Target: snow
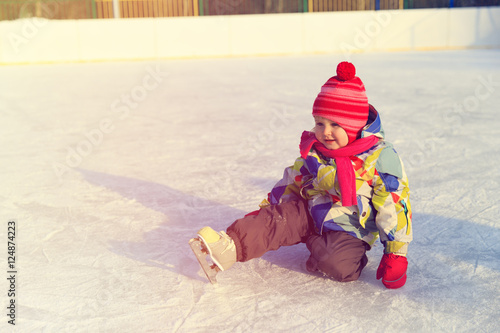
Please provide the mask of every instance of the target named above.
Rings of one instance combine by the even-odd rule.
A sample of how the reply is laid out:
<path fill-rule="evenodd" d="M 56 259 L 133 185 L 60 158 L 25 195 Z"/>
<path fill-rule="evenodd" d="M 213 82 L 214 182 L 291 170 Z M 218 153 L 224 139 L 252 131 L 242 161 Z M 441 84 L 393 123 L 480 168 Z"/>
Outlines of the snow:
<path fill-rule="evenodd" d="M 280 249 L 219 274 L 217 287 L 208 284 L 186 242 L 205 224 L 221 231 L 246 212 L 253 211 L 297 155 L 300 132 L 312 128 L 311 106 L 320 87 L 334 72 L 343 55 L 325 55 L 37 65 L 0 67 L 0 109 L 2 130 L 0 239 L 4 254 L 0 256 L 0 265 L 7 274 L 7 221 L 16 221 L 16 326 L 8 325 L 8 280 L 0 284 L 2 304 L 1 330 L 16 332 L 472 332 L 500 332 L 500 234 L 499 209 L 500 121 L 497 113 L 500 102 L 500 50 L 465 50 L 459 51 L 354 54 L 349 57 L 366 86 L 369 100 L 380 111 L 386 134 L 404 160 L 409 177 L 414 218 L 414 241 L 410 244 L 408 282 L 401 290 L 387 290 L 374 276 L 383 249 L 379 243 L 368 253 L 370 261 L 357 282 L 340 283 L 306 272 L 307 249 L 302 245 Z"/>

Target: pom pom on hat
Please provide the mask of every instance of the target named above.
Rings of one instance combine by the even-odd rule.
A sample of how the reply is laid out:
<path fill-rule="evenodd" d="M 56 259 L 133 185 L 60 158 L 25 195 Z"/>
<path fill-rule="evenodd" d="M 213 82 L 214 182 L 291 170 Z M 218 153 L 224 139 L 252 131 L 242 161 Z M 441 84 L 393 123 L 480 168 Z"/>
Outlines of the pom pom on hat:
<path fill-rule="evenodd" d="M 366 124 L 368 118 L 369 108 L 368 100 L 363 82 L 356 76 L 356 70 L 354 64 L 347 62 L 340 62 L 336 68 L 337 75 L 329 79 L 322 87 L 320 92 L 314 102 L 313 107 L 313 116 L 319 116 L 333 121 L 340 125 L 346 132 L 350 143 L 356 140 L 361 130 Z"/>
<path fill-rule="evenodd" d="M 342 62 L 340 63 L 339 63 L 336 70 L 338 80 L 345 81 L 351 80 L 355 77 L 356 71 L 356 70 L 353 64 L 348 62 Z"/>

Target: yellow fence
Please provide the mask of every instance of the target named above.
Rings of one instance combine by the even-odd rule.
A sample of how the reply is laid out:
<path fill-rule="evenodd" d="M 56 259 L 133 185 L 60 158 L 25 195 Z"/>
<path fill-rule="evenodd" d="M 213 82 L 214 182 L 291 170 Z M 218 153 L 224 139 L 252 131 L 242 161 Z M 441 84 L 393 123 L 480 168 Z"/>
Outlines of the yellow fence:
<path fill-rule="evenodd" d="M 369 10 L 376 10 L 376 1 L 372 0 L 353 0 L 355 1 L 347 0 L 309 0 L 308 5 L 308 11 L 312 12 L 339 11 Z M 404 9 L 404 0 L 380 0 L 380 9 Z"/>
<path fill-rule="evenodd" d="M 184 16 L 198 16 L 197 1 L 187 0 L 120 0 L 119 3 L 120 17 L 125 18 L 150 17 L 161 17 Z M 95 0 L 96 8 L 97 18 L 113 18 L 113 5 L 112 0 Z"/>
<path fill-rule="evenodd" d="M 118 0 L 119 17 L 124 18 L 147 17 L 198 16 L 255 14 L 278 13 L 317 12 L 337 11 L 378 10 L 420 8 L 433 8 L 479 6 L 500 6 L 500 0 Z M 35 16 L 53 19 L 113 18 L 113 0 L 0 0 L 0 20 L 11 20 L 19 18 Z"/>
<path fill-rule="evenodd" d="M 251 14 L 289 12 L 302 12 L 306 11 L 311 12 L 369 10 L 375 10 L 376 0 L 257 0 L 253 1 L 245 0 L 119 0 L 120 17 L 126 18 L 141 17 L 160 17 L 183 16 Z M 97 18 L 113 18 L 113 7 L 112 0 L 95 0 L 97 16 Z M 379 0 L 380 9 L 402 9 L 404 5 L 404 0 Z"/>

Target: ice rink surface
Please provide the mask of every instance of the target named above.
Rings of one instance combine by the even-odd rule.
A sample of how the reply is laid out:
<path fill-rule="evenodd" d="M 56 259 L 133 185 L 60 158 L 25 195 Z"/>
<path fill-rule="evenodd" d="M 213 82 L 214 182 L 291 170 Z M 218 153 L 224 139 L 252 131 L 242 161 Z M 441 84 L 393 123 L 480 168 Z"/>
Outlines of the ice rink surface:
<path fill-rule="evenodd" d="M 4 243 L 0 263 L 5 276 L 0 286 L 2 310 L 0 332 L 463 332 L 500 332 L 500 183 L 500 50 L 355 54 L 350 57 L 366 87 L 369 101 L 379 110 L 388 141 L 393 143 L 406 165 L 412 193 L 414 241 L 410 244 L 408 282 L 401 290 L 387 290 L 374 276 L 384 247 L 379 243 L 368 254 L 370 260 L 359 281 L 344 284 L 307 273 L 304 266 L 309 251 L 302 245 L 280 249 L 219 274 L 217 287 L 208 284 L 186 242 L 205 224 L 222 231 L 237 218 L 254 209 L 297 156 L 300 133 L 312 128 L 311 106 L 322 84 L 333 74 L 343 55 L 334 55 L 11 66 L 0 67 L 0 122 L 2 129 L 0 164 L 0 243 Z M 8 221 L 15 221 L 15 296 L 8 297 Z M 11 300 L 15 300 L 15 326 L 8 324 Z"/>

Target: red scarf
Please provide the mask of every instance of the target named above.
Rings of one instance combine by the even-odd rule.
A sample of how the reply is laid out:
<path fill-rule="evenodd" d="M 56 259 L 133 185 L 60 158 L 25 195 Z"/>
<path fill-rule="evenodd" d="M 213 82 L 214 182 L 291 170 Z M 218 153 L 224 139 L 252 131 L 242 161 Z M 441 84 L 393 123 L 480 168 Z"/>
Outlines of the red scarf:
<path fill-rule="evenodd" d="M 331 150 L 327 148 L 317 140 L 313 132 L 304 131 L 302 134 L 301 141 L 299 146 L 301 155 L 302 158 L 306 159 L 307 155 L 313 146 L 322 154 L 329 158 L 333 158 L 337 167 L 337 175 L 340 187 L 342 202 L 342 206 L 351 206 L 357 204 L 355 174 L 350 157 L 361 153 L 368 150 L 376 144 L 380 139 L 372 135 L 365 138 L 358 139 L 339 149 Z"/>

